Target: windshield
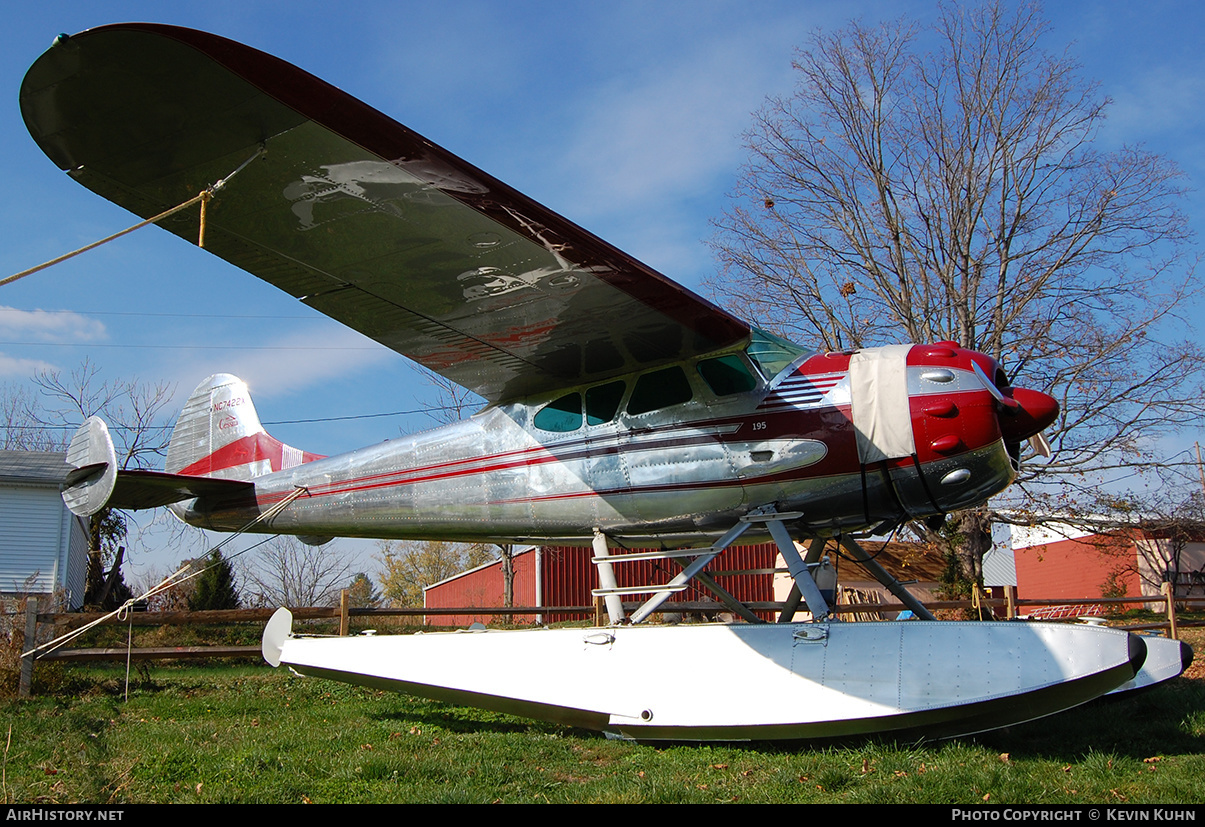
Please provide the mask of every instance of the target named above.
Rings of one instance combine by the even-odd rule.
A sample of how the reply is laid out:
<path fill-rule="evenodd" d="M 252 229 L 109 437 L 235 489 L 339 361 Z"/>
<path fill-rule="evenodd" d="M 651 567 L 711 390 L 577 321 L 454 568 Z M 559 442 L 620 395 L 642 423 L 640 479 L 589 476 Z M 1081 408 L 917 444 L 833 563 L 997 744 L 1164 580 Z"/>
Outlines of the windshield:
<path fill-rule="evenodd" d="M 803 356 L 810 355 L 812 351 L 760 329 L 752 328 L 752 336 L 746 352 L 749 357 L 759 368 L 767 380 L 773 379 L 779 372 Z"/>

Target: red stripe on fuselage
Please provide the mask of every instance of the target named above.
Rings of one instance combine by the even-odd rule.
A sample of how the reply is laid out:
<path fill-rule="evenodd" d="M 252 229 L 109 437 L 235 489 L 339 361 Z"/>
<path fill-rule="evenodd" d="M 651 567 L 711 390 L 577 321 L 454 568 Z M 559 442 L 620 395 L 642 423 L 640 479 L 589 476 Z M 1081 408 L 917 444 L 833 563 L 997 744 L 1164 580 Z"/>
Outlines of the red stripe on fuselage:
<path fill-rule="evenodd" d="M 220 448 L 206 457 L 176 472 L 178 474 L 188 476 L 210 476 L 219 471 L 237 467 L 255 462 L 268 461 L 273 472 L 283 470 L 283 456 L 285 445 L 263 431 L 242 438 Z M 324 458 L 323 456 L 307 452 L 299 452 L 302 456 L 302 464 Z"/>

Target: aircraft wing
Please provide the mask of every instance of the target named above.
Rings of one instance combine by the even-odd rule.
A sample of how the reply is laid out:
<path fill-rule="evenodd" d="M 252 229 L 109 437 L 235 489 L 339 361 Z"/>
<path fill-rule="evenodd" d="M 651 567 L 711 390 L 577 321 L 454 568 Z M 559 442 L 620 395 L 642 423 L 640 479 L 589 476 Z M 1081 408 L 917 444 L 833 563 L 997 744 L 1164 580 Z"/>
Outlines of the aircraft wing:
<path fill-rule="evenodd" d="M 747 338 L 749 326 L 574 224 L 347 94 L 288 63 L 230 40 L 197 31 L 154 24 L 119 24 L 60 38 L 28 71 L 19 93 L 23 116 L 33 137 L 50 158 L 84 186 L 145 218 L 181 203 L 227 175 L 264 146 L 266 154 L 245 167 L 208 206 L 205 248 L 360 332 L 492 401 L 551 390 L 715 350 Z M 187 209 L 160 225 L 196 244 L 199 210 Z"/>

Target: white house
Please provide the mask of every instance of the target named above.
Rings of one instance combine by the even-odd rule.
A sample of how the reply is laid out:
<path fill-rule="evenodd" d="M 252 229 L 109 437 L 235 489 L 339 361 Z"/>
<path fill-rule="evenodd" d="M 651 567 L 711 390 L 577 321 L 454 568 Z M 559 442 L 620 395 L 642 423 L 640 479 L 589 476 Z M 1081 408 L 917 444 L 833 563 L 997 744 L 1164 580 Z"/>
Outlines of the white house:
<path fill-rule="evenodd" d="M 34 594 L 57 595 L 63 599 L 63 608 L 78 608 L 82 603 L 85 590 L 88 538 L 88 522 L 68 511 L 61 498 L 60 489 L 68 471 L 64 454 L 16 451 L 0 451 L 0 595 L 8 596 Z"/>

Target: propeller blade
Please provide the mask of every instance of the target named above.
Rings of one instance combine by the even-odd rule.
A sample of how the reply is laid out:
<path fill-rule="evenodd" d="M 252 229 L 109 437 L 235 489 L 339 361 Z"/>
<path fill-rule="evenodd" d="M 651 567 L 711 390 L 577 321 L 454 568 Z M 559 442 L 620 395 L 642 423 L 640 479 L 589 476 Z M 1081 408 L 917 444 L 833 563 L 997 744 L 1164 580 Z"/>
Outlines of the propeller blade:
<path fill-rule="evenodd" d="M 987 375 L 980 365 L 976 362 L 972 361 L 972 367 L 975 374 L 981 382 L 1001 407 L 1004 410 L 1009 412 L 1014 411 L 1018 408 L 1018 403 L 1013 399 L 1005 395 L 1000 389 Z"/>
<path fill-rule="evenodd" d="M 989 378 L 977 362 L 972 360 L 972 369 L 983 385 L 999 403 L 1005 404 L 1006 398 L 996 386 Z"/>
<path fill-rule="evenodd" d="M 1053 423 L 1058 413 L 1058 403 L 1047 394 L 1020 388 L 1010 388 L 1007 395 L 989 378 L 977 362 L 972 361 L 972 369 L 984 387 L 999 404 L 1002 415 L 1000 419 L 1001 431 L 1008 445 L 1017 444 L 1019 456 L 1019 441 L 1026 438 L 1036 453 L 1046 458 L 1052 455 L 1052 447 L 1040 431 Z"/>
<path fill-rule="evenodd" d="M 1052 449 L 1050 444 L 1041 431 L 1029 437 L 1029 443 L 1032 449 L 1038 454 L 1045 458 L 1049 459 L 1052 455 Z"/>

